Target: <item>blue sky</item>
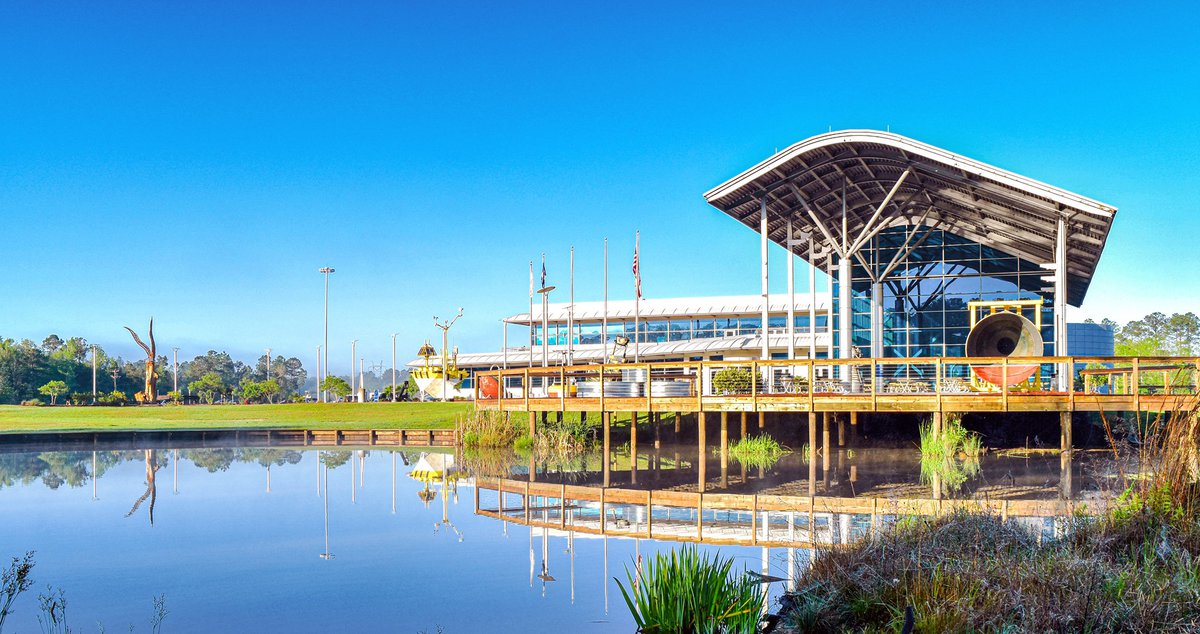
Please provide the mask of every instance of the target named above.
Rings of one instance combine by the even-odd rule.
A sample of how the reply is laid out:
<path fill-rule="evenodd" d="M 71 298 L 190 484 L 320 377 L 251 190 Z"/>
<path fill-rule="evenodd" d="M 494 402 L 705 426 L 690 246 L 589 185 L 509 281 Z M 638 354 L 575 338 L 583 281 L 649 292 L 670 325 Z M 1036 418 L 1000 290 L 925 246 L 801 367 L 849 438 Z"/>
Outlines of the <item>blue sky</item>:
<path fill-rule="evenodd" d="M 180 346 L 184 358 L 215 347 L 248 359 L 266 348 L 310 360 L 321 338 L 321 265 L 335 266 L 331 295 L 331 370 L 344 373 L 352 338 L 369 360 L 390 362 L 390 335 L 397 332 L 401 358 L 438 335 L 431 318 L 466 309 L 452 336 L 465 351 L 497 348 L 501 317 L 527 306 L 528 261 L 546 252 L 551 283 L 566 286 L 568 247 L 576 245 L 577 300 L 600 299 L 602 237 L 610 236 L 612 297 L 631 297 L 630 261 L 634 230 L 642 230 L 643 291 L 650 296 L 758 293 L 757 236 L 703 203 L 702 193 L 786 145 L 832 128 L 885 128 L 1095 198 L 1121 209 L 1086 303 L 1073 317 L 1132 319 L 1149 312 L 1198 310 L 1197 202 L 1200 185 L 1200 9 L 1186 3 L 1140 6 L 1112 3 L 779 3 L 492 3 L 0 2 L 0 202 L 6 266 L 0 281 L 0 337 L 82 336 L 130 356 L 135 349 L 120 328 L 155 316 L 160 347 Z M 783 291 L 782 251 L 775 249 L 772 288 Z"/>

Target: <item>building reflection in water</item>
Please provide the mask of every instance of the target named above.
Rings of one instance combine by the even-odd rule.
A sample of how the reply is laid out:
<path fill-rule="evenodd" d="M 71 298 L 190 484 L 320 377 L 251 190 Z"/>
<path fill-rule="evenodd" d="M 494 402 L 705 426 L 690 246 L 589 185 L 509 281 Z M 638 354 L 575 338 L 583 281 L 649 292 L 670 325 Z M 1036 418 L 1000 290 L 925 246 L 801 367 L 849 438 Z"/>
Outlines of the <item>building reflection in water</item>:
<path fill-rule="evenodd" d="M 957 490 L 942 472 L 922 485 L 914 476 L 920 469 L 915 448 L 891 449 L 861 445 L 854 419 L 816 414 L 803 431 L 810 441 L 772 465 L 751 466 L 732 458 L 727 416 L 721 419 L 716 446 L 680 444 L 680 437 L 614 449 L 600 455 L 576 456 L 558 465 L 546 458 L 510 457 L 497 460 L 495 469 L 462 468 L 455 454 L 426 452 L 416 460 L 410 475 L 423 486 L 417 493 L 427 507 L 441 493 L 441 517 L 434 525 L 434 534 L 446 532 L 462 543 L 465 535 L 452 518 L 450 503 L 457 503 L 460 481 L 474 488 L 476 515 L 498 519 L 506 536 L 509 522 L 530 527 L 530 585 L 540 579 L 543 595 L 554 580 L 549 541 L 557 534 L 565 538 L 570 574 L 570 601 L 575 602 L 577 536 L 594 535 L 602 540 L 605 610 L 609 609 L 609 537 L 633 540 L 634 566 L 641 569 L 642 540 L 759 547 L 762 574 L 768 576 L 775 565 L 788 589 L 795 589 L 795 579 L 811 562 L 811 547 L 839 547 L 871 535 L 905 515 L 944 511 L 961 506 L 986 509 L 1053 535 L 1055 518 L 1070 515 L 1081 502 L 1094 506 L 1098 489 L 1081 468 L 1076 449 L 1053 456 L 984 456 Z M 112 465 L 141 458 L 146 486 L 126 516 L 133 516 L 144 506 L 152 526 L 156 510 L 156 475 L 164 452 L 153 448 L 136 451 L 75 451 L 64 465 L 50 459 L 27 467 L 21 477 L 82 483 L 91 477 L 91 499 L 98 500 L 98 477 Z M 187 458 L 212 473 L 225 470 L 234 461 L 262 464 L 268 493 L 272 490 L 273 465 L 301 462 L 299 451 L 218 449 L 171 449 L 173 493 L 179 494 L 179 463 Z M 316 492 L 323 502 L 324 559 L 330 559 L 329 470 L 350 461 L 352 503 L 357 504 L 357 488 L 365 488 L 366 450 L 340 448 L 317 453 Z M 391 512 L 398 513 L 397 461 L 409 462 L 407 454 L 391 452 Z M 719 464 L 719 478 L 705 480 L 709 460 Z M 540 568 L 533 539 L 542 538 Z"/>

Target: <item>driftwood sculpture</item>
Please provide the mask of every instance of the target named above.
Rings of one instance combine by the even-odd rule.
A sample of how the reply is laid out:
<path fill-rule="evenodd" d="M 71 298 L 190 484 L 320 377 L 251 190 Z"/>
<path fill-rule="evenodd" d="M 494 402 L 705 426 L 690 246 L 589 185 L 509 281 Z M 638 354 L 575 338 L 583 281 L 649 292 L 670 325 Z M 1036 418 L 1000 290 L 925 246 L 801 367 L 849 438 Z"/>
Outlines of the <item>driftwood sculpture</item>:
<path fill-rule="evenodd" d="M 145 364 L 145 379 L 144 388 L 141 394 L 140 403 L 157 403 L 157 382 L 158 376 L 156 368 L 156 346 L 153 334 L 153 318 L 150 318 L 148 336 L 150 343 L 149 347 L 140 339 L 136 332 L 127 326 L 124 327 L 132 336 L 134 340 L 145 352 L 147 356 Z"/>

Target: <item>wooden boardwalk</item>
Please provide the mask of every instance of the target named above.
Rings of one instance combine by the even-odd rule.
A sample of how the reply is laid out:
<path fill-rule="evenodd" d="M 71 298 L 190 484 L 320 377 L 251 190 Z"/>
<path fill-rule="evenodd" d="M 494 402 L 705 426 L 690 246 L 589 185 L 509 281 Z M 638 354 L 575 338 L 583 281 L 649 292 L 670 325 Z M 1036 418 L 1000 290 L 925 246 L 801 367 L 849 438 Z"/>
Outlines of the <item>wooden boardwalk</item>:
<path fill-rule="evenodd" d="M 676 362 L 519 368 L 478 373 L 475 399 L 480 407 L 520 412 L 918 412 L 1163 412 L 1191 408 L 1196 400 L 1199 359 L 1188 357 L 1045 357 L 1003 358 L 953 358 Z M 1054 369 L 1079 367 L 1120 368 L 1122 380 L 1095 385 L 1089 376 L 1073 373 L 1072 385 L 1064 388 L 1053 380 Z M 1036 373 L 1027 380 L 997 388 L 976 378 L 982 372 L 1001 377 L 1000 384 L 1033 369 Z"/>
<path fill-rule="evenodd" d="M 511 523 L 587 534 L 725 545 L 780 547 L 844 546 L 900 517 L 937 515 L 962 510 L 992 513 L 1004 519 L 1021 518 L 1036 521 L 1068 516 L 1090 507 L 1072 500 L 972 500 L 766 495 L 664 491 L 564 485 L 499 478 L 475 478 L 475 514 Z M 483 494 L 489 498 L 487 507 L 480 501 Z"/>

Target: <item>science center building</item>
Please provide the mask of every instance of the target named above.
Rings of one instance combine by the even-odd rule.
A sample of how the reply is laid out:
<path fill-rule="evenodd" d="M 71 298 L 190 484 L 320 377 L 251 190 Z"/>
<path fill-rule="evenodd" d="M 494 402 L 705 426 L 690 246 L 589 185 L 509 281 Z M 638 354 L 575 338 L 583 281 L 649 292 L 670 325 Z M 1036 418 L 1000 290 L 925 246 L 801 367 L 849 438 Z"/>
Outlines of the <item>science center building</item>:
<path fill-rule="evenodd" d="M 890 132 L 851 130 L 818 135 L 790 146 L 704 194 L 708 204 L 760 235 L 761 293 L 747 296 L 557 303 L 505 318 L 505 346 L 500 352 L 459 354 L 456 366 L 465 371 L 600 363 L 753 359 L 903 358 L 1112 355 L 1112 333 L 1099 326 L 1066 325 L 1066 307 L 1083 303 L 1116 213 L 1112 206 Z M 784 293 L 767 293 L 768 242 L 784 247 L 796 272 L 796 258 L 807 264 L 805 291 L 796 293 L 793 273 Z M 1046 389 L 1064 389 L 1072 374 L 1065 364 L 1039 366 L 1036 378 Z M 927 372 L 917 363 L 879 368 L 881 382 L 887 373 Z M 1068 336 L 1072 330 L 1089 333 L 1078 348 Z M 517 326 L 516 345 L 510 345 L 509 325 Z M 441 364 L 435 356 L 408 365 Z"/>

